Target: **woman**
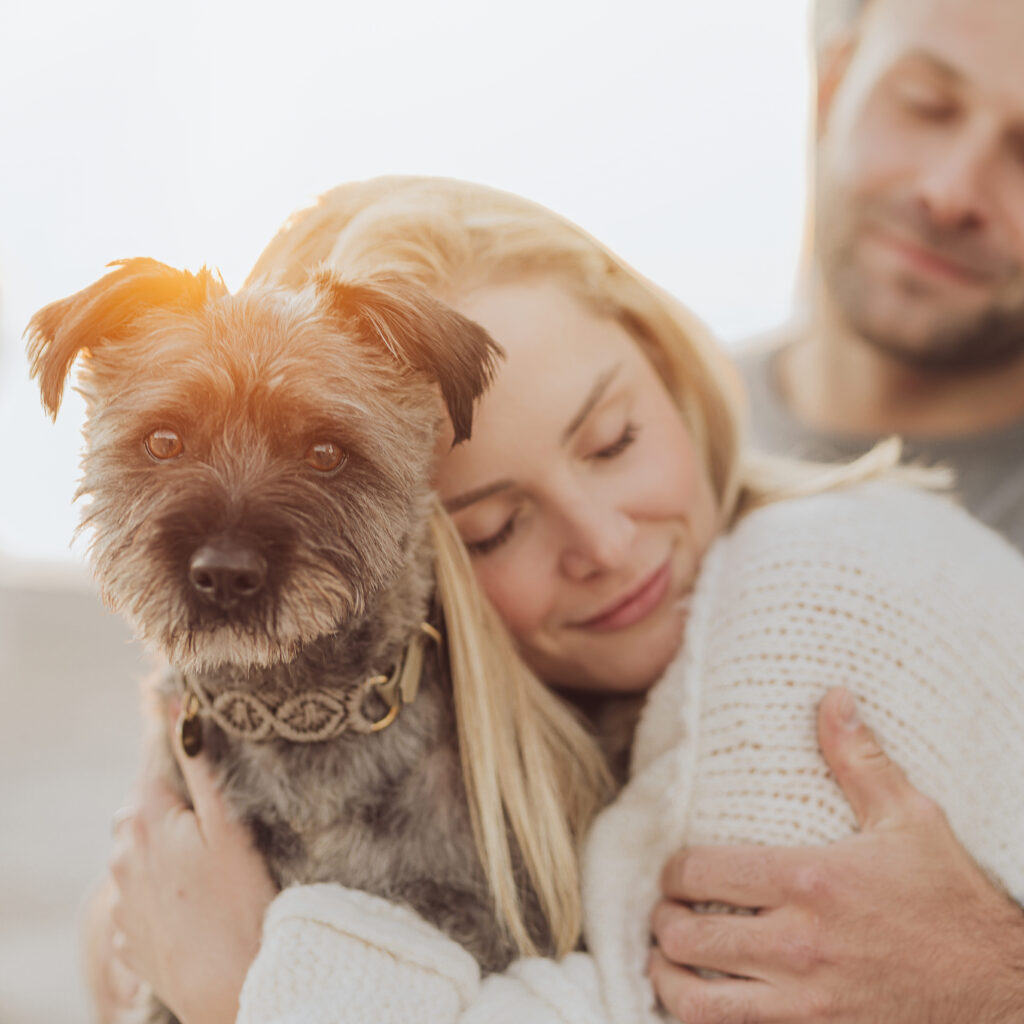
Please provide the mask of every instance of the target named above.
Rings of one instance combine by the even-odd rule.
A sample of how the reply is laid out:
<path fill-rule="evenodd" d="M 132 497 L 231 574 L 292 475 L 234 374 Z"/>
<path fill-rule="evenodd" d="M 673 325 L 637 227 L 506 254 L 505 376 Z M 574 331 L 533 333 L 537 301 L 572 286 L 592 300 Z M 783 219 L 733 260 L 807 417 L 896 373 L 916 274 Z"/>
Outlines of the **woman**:
<path fill-rule="evenodd" d="M 479 408 L 472 440 L 439 458 L 437 488 L 471 557 L 473 574 L 531 670 L 562 694 L 604 704 L 619 727 L 684 645 L 682 655 L 652 694 L 638 737 L 631 786 L 599 822 L 587 847 L 584 889 L 591 956 L 526 960 L 482 985 L 461 950 L 404 911 L 335 887 L 289 890 L 274 901 L 242 1001 L 241 1020 L 400 1019 L 420 1008 L 429 1019 L 637 1020 L 650 1010 L 651 991 L 640 978 L 660 865 L 682 841 L 819 841 L 848 834 L 857 822 L 831 789 L 813 743 L 809 704 L 787 703 L 769 737 L 787 736 L 787 764 L 769 766 L 736 707 L 758 720 L 770 710 L 750 689 L 817 696 L 823 683 L 849 681 L 882 708 L 887 677 L 900 672 L 943 607 L 926 604 L 907 632 L 888 624 L 827 595 L 806 609 L 793 579 L 814 591 L 837 583 L 828 573 L 870 571 L 880 586 L 897 588 L 903 572 L 938 598 L 942 578 L 923 575 L 918 516 L 934 525 L 933 545 L 971 545 L 1012 594 L 1024 592 L 1024 570 L 1000 543 L 937 501 L 891 487 L 795 500 L 878 473 L 887 456 L 822 480 L 797 467 L 743 460 L 729 367 L 697 326 L 667 298 L 576 228 L 525 201 L 475 186 L 419 179 L 386 179 L 336 190 L 288 224 L 253 271 L 295 283 L 324 260 L 348 273 L 392 273 L 414 280 L 484 325 L 508 353 L 499 380 Z M 968 991 L 981 950 L 987 998 L 1014 999 L 1020 994 L 1008 949 L 1024 951 L 1018 910 L 988 884 L 943 822 L 889 766 L 874 784 L 847 765 L 845 750 L 874 749 L 865 734 L 826 717 L 824 731 L 869 840 L 798 856 L 758 853 L 752 872 L 742 850 L 716 854 L 735 869 L 723 884 L 699 853 L 671 860 L 654 923 L 659 948 L 650 965 L 654 988 L 671 1012 L 688 1020 L 822 1019 L 871 1020 L 960 1019 L 963 994 L 976 1018 L 984 998 Z M 194 765 L 186 765 L 198 816 L 157 795 L 120 836 L 115 871 L 123 895 L 115 910 L 125 961 L 141 970 L 187 1023 L 231 1018 L 240 983 L 258 942 L 254 923 L 273 894 L 241 830 L 224 821 L 214 794 Z M 481 686 L 459 695 L 464 760 L 481 821 L 508 820 L 522 846 L 551 841 L 549 918 L 565 952 L 578 929 L 579 909 L 563 897 L 577 879 L 564 853 L 573 835 L 533 824 L 598 802 L 599 772 L 588 795 L 546 786 L 549 815 L 530 801 L 530 781 L 508 788 L 511 696 L 483 672 L 466 674 Z M 869 902 L 852 910 L 823 890 L 821 867 L 859 856 Z M 821 619 L 828 611 L 862 625 L 889 637 L 830 661 Z M 918 855 L 934 873 L 886 939 L 887 881 L 913 893 Z M 993 642 L 994 700 L 1004 700 L 1008 668 L 1024 661 L 1005 622 Z M 1008 731 L 991 764 L 1019 764 L 1020 702 L 1005 701 L 994 726 Z M 819 803 L 827 823 L 814 832 L 815 811 L 793 815 L 772 833 L 760 809 L 793 796 Z M 765 799 L 716 783 L 716 767 L 774 779 Z M 718 898 L 770 912 L 743 918 L 692 913 L 683 902 Z M 517 909 L 503 897 L 500 849 L 480 840 L 497 898 L 514 933 Z M 992 870 L 1017 883 L 1004 835 L 996 828 L 982 850 Z M 810 635 L 818 646 L 779 678 L 777 663 Z M 834 937 L 867 917 L 873 934 L 844 950 Z M 925 901 L 939 876 L 957 895 L 937 913 Z M 906 919 L 926 935 L 943 934 L 943 956 L 925 955 Z M 742 695 L 738 702 L 701 686 L 724 673 Z M 946 793 L 953 786 L 922 757 L 917 776 Z M 784 599 L 767 609 L 750 601 L 762 585 Z M 817 572 L 845 535 L 862 541 Z M 926 682 L 943 667 L 931 661 L 908 674 Z M 686 964 L 725 971 L 740 978 L 702 978 Z M 936 690 L 936 706 L 955 705 L 957 687 Z M 882 719 L 888 735 L 903 742 L 904 722 Z M 813 920 L 835 924 L 817 948 Z M 928 739 L 912 729 L 902 754 Z M 708 746 L 716 728 L 736 742 Z M 520 740 L 531 730 L 530 715 L 519 715 Z M 898 956 L 875 958 L 891 939 Z M 737 746 L 754 752 L 749 762 L 734 757 Z M 892 848 L 906 857 L 892 872 Z M 230 890 L 208 880 L 235 877 Z"/>

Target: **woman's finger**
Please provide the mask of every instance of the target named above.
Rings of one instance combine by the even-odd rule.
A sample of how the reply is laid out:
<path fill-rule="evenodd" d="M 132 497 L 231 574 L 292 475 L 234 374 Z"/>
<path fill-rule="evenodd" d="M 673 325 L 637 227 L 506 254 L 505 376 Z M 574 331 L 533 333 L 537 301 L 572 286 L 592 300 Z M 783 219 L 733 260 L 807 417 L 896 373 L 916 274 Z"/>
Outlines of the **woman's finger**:
<path fill-rule="evenodd" d="M 111 819 L 111 832 L 112 836 L 116 836 L 120 828 L 134 817 L 137 812 L 133 805 L 123 805 L 116 809 Z"/>
<path fill-rule="evenodd" d="M 85 980 L 97 1019 L 101 1021 L 114 1021 L 122 1013 L 131 1008 L 140 984 L 138 977 L 124 967 L 113 953 L 113 938 L 115 930 L 111 915 L 111 910 L 115 889 L 111 879 L 107 876 L 90 893 L 84 905 L 81 923 L 81 949 Z"/>
<path fill-rule="evenodd" d="M 181 714 L 182 702 L 180 696 L 176 695 L 172 695 L 166 699 L 164 710 L 164 715 L 166 720 L 170 727 L 176 729 Z"/>
<path fill-rule="evenodd" d="M 136 796 L 136 810 L 118 832 L 126 831 L 133 832 L 137 836 L 155 826 L 163 820 L 190 809 L 177 788 L 169 780 L 163 772 L 145 771 L 139 783 Z"/>
<path fill-rule="evenodd" d="M 118 1008 L 125 1009 L 132 1005 L 139 992 L 141 980 L 137 974 L 126 966 L 119 956 L 113 955 L 110 960 L 107 975 L 111 997 Z"/>
<path fill-rule="evenodd" d="M 240 827 L 232 820 L 226 805 L 213 777 L 208 760 L 202 755 L 191 757 L 186 754 L 182 746 L 179 727 L 173 729 L 171 740 L 172 750 L 185 782 L 198 823 L 200 831 L 208 840 L 226 829 L 232 830 Z M 181 717 L 179 713 L 179 726 Z"/>
<path fill-rule="evenodd" d="M 133 958 L 132 944 L 128 941 L 126 933 L 119 928 L 115 920 L 115 929 L 112 934 L 111 941 L 112 962 L 119 965 L 119 977 L 132 976 L 136 974 L 136 965 Z"/>

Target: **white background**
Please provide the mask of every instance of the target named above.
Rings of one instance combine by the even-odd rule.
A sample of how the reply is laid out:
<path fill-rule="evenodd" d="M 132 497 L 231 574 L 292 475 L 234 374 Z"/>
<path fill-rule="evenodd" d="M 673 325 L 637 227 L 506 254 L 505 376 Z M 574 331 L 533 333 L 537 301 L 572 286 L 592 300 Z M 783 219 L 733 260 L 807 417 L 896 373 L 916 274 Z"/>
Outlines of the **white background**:
<path fill-rule="evenodd" d="M 82 407 L 73 395 L 54 427 L 46 418 L 27 374 L 21 333 L 35 309 L 93 282 L 111 259 L 145 255 L 192 269 L 210 263 L 235 287 L 286 215 L 336 183 L 382 173 L 407 172 L 453 175 L 520 192 L 576 220 L 651 277 L 680 296 L 730 342 L 779 322 L 788 310 L 802 234 L 808 87 L 807 0 L 523 0 L 382 0 L 231 4 L 191 0 L 165 5 L 132 0 L 2 0 L 0 7 L 0 560 L 67 559 Z"/>

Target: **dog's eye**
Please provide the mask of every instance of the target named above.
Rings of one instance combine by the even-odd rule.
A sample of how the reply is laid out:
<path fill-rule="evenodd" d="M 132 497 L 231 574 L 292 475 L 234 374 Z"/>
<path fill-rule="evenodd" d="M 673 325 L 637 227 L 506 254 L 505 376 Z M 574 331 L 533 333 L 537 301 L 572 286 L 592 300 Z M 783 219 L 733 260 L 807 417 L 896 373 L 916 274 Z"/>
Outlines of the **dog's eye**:
<path fill-rule="evenodd" d="M 306 462 L 315 469 L 321 472 L 329 472 L 338 468 L 346 461 L 347 457 L 343 450 L 333 442 L 317 442 L 310 445 L 304 456 Z"/>
<path fill-rule="evenodd" d="M 180 436 L 172 430 L 164 428 L 155 430 L 148 435 L 145 440 L 145 446 L 149 454 L 155 459 L 163 461 L 175 458 L 183 454 L 184 448 L 183 442 Z"/>

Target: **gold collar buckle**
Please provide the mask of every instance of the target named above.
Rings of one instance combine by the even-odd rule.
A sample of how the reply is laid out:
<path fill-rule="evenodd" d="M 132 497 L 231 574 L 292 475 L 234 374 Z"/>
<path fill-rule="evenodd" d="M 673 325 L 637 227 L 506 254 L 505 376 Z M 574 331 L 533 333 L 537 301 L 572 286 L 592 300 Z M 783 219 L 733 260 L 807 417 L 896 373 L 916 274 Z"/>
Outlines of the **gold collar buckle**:
<path fill-rule="evenodd" d="M 367 681 L 367 686 L 375 687 L 390 708 L 385 716 L 370 726 L 370 732 L 379 732 L 394 722 L 400 710 L 404 705 L 412 703 L 418 693 L 421 678 L 425 647 L 428 639 L 440 644 L 442 636 L 436 628 L 425 622 L 420 624 L 420 629 L 407 646 L 399 663 L 391 676 L 376 676 Z"/>

